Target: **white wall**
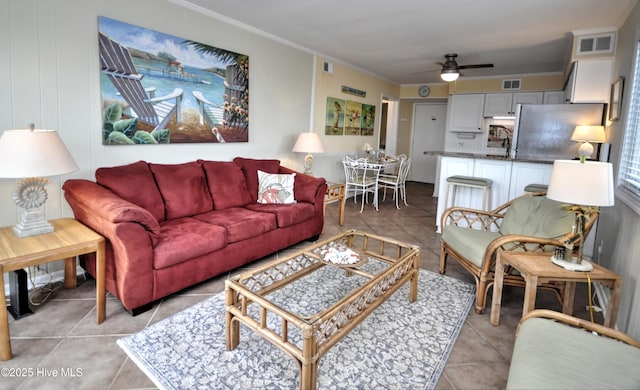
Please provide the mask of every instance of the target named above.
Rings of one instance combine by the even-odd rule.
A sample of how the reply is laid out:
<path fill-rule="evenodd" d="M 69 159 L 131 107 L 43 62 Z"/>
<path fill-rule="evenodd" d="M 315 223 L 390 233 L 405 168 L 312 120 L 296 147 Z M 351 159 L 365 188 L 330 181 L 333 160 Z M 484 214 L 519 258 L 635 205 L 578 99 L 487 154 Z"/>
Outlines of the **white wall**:
<path fill-rule="evenodd" d="M 616 197 L 615 206 L 602 208 L 598 224 L 596 240 L 596 249 L 602 242 L 603 246 L 601 255 L 596 255 L 601 264 L 622 276 L 622 293 L 617 323 L 618 328 L 628 333 L 635 338 L 640 339 L 640 216 L 620 199 Z M 614 78 L 621 76 L 625 77 L 625 83 L 623 95 L 621 120 L 609 123 L 607 130 L 609 141 L 612 145 L 610 161 L 614 164 L 614 173 L 619 167 L 619 162 L 626 116 L 628 109 L 633 61 L 640 22 L 640 4 L 636 6 L 618 33 L 618 43 L 615 62 Z"/>
<path fill-rule="evenodd" d="M 37 127 L 57 129 L 80 168 L 78 172 L 51 180 L 46 212 L 49 219 L 72 216 L 60 187 L 64 180 L 71 178 L 92 178 L 96 168 L 123 164 L 141 160 L 163 163 L 185 162 L 200 158 L 230 161 L 233 157 L 280 158 L 283 164 L 295 169 L 302 169 L 302 156 L 290 152 L 298 133 L 309 128 L 314 55 L 165 1 L 151 0 L 67 0 L 61 1 L 39 0 L 0 0 L 0 73 L 0 132 L 12 128 L 27 128 L 32 121 Z M 105 146 L 101 144 L 101 124 L 100 71 L 97 34 L 97 15 L 104 16 L 248 55 L 250 59 L 250 130 L 248 143 Z M 15 185 L 15 180 L 0 179 L 0 227 L 17 223 L 17 210 L 10 197 Z"/>

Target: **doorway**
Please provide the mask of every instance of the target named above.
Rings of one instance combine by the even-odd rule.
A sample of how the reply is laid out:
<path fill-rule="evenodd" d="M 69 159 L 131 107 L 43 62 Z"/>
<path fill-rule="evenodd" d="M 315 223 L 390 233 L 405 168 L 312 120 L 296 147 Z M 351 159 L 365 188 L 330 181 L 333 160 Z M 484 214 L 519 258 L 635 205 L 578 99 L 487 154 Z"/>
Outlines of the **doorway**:
<path fill-rule="evenodd" d="M 413 116 L 412 139 L 411 153 L 412 167 L 409 179 L 413 181 L 435 184 L 438 156 L 442 153 L 444 149 L 446 116 L 447 106 L 446 102 L 440 103 L 415 103 Z"/>
<path fill-rule="evenodd" d="M 396 155 L 398 138 L 398 128 L 397 121 L 399 105 L 398 101 L 388 97 L 384 96 L 382 98 L 380 122 L 381 123 L 378 144 L 378 149 L 384 149 L 387 155 Z"/>

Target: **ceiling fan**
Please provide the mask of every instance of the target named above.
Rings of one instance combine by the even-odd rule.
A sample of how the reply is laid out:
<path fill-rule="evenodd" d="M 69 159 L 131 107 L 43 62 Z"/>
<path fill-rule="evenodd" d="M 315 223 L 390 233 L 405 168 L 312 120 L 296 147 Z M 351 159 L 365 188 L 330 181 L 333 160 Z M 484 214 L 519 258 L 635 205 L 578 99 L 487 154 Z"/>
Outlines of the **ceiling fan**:
<path fill-rule="evenodd" d="M 459 65 L 456 61 L 457 54 L 453 53 L 445 54 L 446 61 L 443 63 L 437 63 L 442 66 L 441 73 L 440 73 L 442 80 L 449 82 L 454 81 L 459 77 L 460 73 L 460 69 L 487 68 L 495 67 L 494 64 L 490 63 L 483 64 L 465 65 Z"/>

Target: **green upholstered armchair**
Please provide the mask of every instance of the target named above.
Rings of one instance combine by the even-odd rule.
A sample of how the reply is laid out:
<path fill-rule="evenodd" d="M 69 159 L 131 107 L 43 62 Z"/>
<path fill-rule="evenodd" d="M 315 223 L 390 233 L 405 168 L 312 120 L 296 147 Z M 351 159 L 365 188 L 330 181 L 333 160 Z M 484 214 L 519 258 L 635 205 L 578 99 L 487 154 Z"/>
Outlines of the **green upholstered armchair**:
<path fill-rule="evenodd" d="M 496 254 L 499 250 L 541 252 L 548 252 L 552 255 L 556 247 L 572 244 L 575 252 L 581 243 L 579 235 L 573 232 L 575 213 L 563 209 L 561 203 L 548 199 L 543 192 L 523 195 L 508 202 L 491 211 L 485 211 L 459 207 L 448 208 L 442 215 L 442 225 L 440 263 L 439 272 L 444 275 L 448 258 L 454 259 L 473 275 L 476 281 L 476 296 L 475 311 L 480 314 L 484 312 L 489 288 L 493 285 Z M 518 273 L 507 270 L 504 279 L 504 285 L 524 286 L 524 280 Z M 586 219 L 584 236 L 586 237 L 598 216 L 598 212 L 592 212 Z M 539 287 L 554 291 L 558 299 L 562 301 L 561 291 L 558 285 L 549 283 Z"/>
<path fill-rule="evenodd" d="M 513 351 L 506 389 L 640 389 L 640 343 L 628 335 L 607 327 L 550 310 L 533 310 L 523 317 L 519 324 Z"/>

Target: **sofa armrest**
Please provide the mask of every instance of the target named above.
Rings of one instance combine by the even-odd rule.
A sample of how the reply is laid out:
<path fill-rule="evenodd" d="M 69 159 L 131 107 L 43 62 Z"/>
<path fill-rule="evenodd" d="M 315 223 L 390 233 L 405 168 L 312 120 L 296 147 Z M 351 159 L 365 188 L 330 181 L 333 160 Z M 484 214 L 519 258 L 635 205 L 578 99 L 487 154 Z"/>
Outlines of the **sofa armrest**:
<path fill-rule="evenodd" d="M 97 216 L 108 222 L 113 223 L 132 222 L 141 224 L 147 230 L 151 233 L 156 234 L 160 233 L 160 227 L 158 222 L 149 211 L 142 208 L 118 196 L 111 191 L 91 181 L 79 179 L 72 179 L 65 182 L 62 189 L 65 191 L 65 196 L 72 208 L 81 207 L 89 210 Z"/>
<path fill-rule="evenodd" d="M 294 173 L 296 174 L 294 184 L 294 195 L 296 200 L 316 204 L 319 200 L 321 205 L 323 204 L 326 191 L 326 180 L 323 178 L 318 178 L 281 166 L 280 165 L 278 174 L 289 174 Z"/>
<path fill-rule="evenodd" d="M 107 240 L 106 253 L 107 289 L 119 299 L 125 308 L 132 310 L 153 300 L 153 247 L 158 241 L 159 224 L 148 211 L 119 197 L 109 190 L 91 181 L 78 179 L 65 181 L 63 187 L 65 197 L 72 209 L 76 219 L 102 235 Z M 85 260 L 85 269 L 95 277 L 95 258 L 89 255 Z"/>

